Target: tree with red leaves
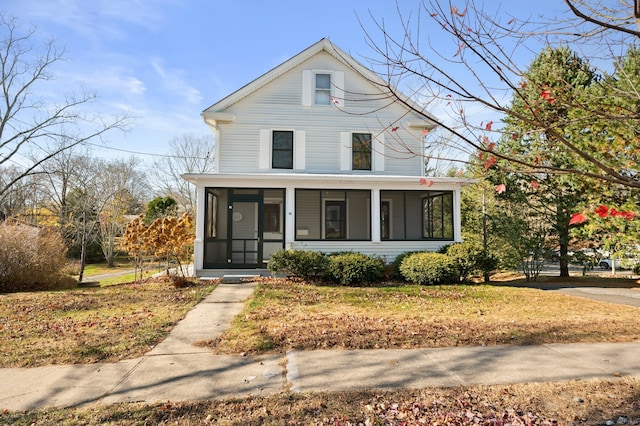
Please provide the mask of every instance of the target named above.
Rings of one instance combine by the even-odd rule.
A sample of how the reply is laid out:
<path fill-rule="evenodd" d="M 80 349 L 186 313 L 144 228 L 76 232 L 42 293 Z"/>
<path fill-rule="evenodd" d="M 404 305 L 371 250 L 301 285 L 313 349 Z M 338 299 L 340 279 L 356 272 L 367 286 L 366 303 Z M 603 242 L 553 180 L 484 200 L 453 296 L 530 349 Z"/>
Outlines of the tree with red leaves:
<path fill-rule="evenodd" d="M 572 19 L 552 19 L 542 22 L 483 9 L 480 2 L 466 1 L 459 5 L 429 0 L 421 3 L 421 9 L 405 15 L 398 9 L 404 32 L 392 35 L 381 20 L 376 22 L 379 33 L 367 27 L 367 35 L 378 57 L 369 58 L 385 77 L 385 83 L 375 82 L 393 100 L 409 106 L 414 112 L 437 123 L 441 130 L 455 135 L 463 152 L 473 155 L 484 152 L 488 161 L 492 156 L 510 163 L 511 167 L 525 173 L 566 174 L 578 175 L 617 185 L 640 189 L 640 173 L 628 164 L 638 164 L 638 150 L 623 150 L 612 156 L 570 138 L 543 114 L 522 115 L 509 99 L 530 99 L 528 93 L 535 91 L 538 101 L 558 109 L 579 110 L 584 113 L 575 117 L 575 127 L 582 126 L 585 130 L 594 122 L 608 122 L 627 127 L 640 119 L 640 111 L 633 109 L 611 109 L 613 100 L 632 97 L 640 102 L 640 94 L 636 92 L 621 92 L 614 87 L 613 81 L 605 79 L 599 83 L 606 97 L 592 97 L 587 101 L 570 96 L 570 82 L 555 81 L 553 85 L 537 84 L 521 79 L 524 74 L 523 59 L 547 45 L 553 49 L 570 44 L 575 50 L 611 52 L 608 58 L 596 58 L 610 64 L 624 57 L 628 46 L 640 39 L 636 21 L 640 16 L 637 0 L 632 4 L 625 0 L 563 0 Z M 532 157 L 524 155 L 494 153 L 483 140 L 488 133 L 493 141 L 503 138 L 504 127 L 494 124 L 504 119 L 523 121 L 532 129 L 546 135 L 545 144 L 548 152 L 555 152 L 568 158 L 567 164 L 551 165 L 544 156 Z M 628 142 L 623 135 L 614 134 L 607 143 L 622 147 Z M 408 89 L 413 90 L 415 103 L 408 102 L 400 92 Z M 484 111 L 483 116 L 491 115 L 490 121 L 477 119 L 478 111 Z M 433 115 L 434 110 L 447 112 Z"/>

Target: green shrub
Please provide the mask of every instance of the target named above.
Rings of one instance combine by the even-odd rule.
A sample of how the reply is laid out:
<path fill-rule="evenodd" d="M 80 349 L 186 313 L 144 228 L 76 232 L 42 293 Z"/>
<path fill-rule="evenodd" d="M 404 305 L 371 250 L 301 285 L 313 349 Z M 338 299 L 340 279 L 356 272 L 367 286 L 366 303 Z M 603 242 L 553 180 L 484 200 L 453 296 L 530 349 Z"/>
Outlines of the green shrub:
<path fill-rule="evenodd" d="M 396 257 L 392 263 L 393 272 L 392 272 L 394 280 L 395 279 L 400 279 L 404 280 L 404 276 L 402 274 L 400 270 L 400 267 L 405 258 L 409 256 L 410 255 L 417 253 L 421 253 L 423 251 L 408 251 L 400 254 Z"/>
<path fill-rule="evenodd" d="M 478 272 L 489 273 L 497 268 L 498 259 L 494 256 L 488 253 L 486 255 L 481 245 L 467 241 L 462 242 L 449 245 L 444 253 L 454 261 L 458 272 L 459 281 L 464 282 L 468 280 L 471 275 Z"/>
<path fill-rule="evenodd" d="M 268 269 L 274 273 L 282 272 L 291 276 L 309 279 L 314 278 L 324 273 L 326 266 L 326 256 L 321 252 L 301 250 L 281 249 L 272 254 L 267 265 Z"/>
<path fill-rule="evenodd" d="M 384 267 L 384 263 L 381 259 L 360 253 L 343 253 L 341 254 L 335 254 L 328 256 L 327 273 L 330 279 L 345 285 L 373 282 L 380 280 L 382 276 Z"/>
<path fill-rule="evenodd" d="M 0 292 L 47 290 L 69 287 L 75 283 L 63 273 L 67 260 L 64 240 L 60 234 L 54 230 L 40 229 L 28 226 L 9 223 L 0 223 Z"/>
<path fill-rule="evenodd" d="M 431 284 L 457 281 L 457 269 L 454 261 L 448 256 L 444 254 L 431 252 L 412 253 L 401 262 L 400 270 L 405 280 L 419 284 Z"/>

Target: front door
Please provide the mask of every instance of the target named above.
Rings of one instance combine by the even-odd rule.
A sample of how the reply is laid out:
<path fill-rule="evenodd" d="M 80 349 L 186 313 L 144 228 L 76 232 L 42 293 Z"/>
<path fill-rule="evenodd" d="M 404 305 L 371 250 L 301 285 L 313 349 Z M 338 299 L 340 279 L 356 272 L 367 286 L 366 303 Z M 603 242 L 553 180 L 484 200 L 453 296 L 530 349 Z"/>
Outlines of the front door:
<path fill-rule="evenodd" d="M 263 243 L 262 232 L 263 200 L 261 195 L 234 194 L 231 199 L 228 222 L 230 233 L 230 243 L 228 247 L 228 259 L 230 259 L 230 266 L 240 268 L 258 268 L 264 266 L 262 261 Z"/>

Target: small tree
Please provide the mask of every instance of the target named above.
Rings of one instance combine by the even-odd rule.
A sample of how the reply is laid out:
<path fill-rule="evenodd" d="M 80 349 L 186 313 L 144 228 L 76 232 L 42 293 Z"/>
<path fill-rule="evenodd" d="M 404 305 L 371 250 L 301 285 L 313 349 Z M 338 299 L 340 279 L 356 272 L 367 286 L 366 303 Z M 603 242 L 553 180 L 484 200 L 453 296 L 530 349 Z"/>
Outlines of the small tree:
<path fill-rule="evenodd" d="M 532 214 L 528 216 L 510 210 L 504 212 L 495 227 L 496 230 L 501 233 L 512 249 L 520 261 L 520 267 L 526 278 L 527 282 L 532 281 L 536 281 L 544 265 L 545 256 L 550 250 L 548 243 L 549 234 L 551 230 L 551 226 L 544 221 L 538 216 Z"/>
<path fill-rule="evenodd" d="M 186 276 L 182 263 L 190 257 L 194 238 L 193 231 L 193 223 L 191 217 L 185 213 L 179 218 L 173 216 L 157 219 L 148 226 L 143 223 L 142 215 L 127 225 L 124 238 L 123 247 L 134 259 L 137 269 L 139 265 L 141 272 L 144 259 L 151 256 L 166 262 L 168 276 L 170 272 L 170 262 L 175 261 L 180 275 Z"/>
<path fill-rule="evenodd" d="M 150 245 L 156 257 L 165 260 L 167 264 L 167 274 L 169 274 L 169 263 L 174 260 L 177 264 L 180 275 L 185 276 L 185 272 L 182 266 L 182 262 L 188 259 L 190 255 L 194 237 L 193 232 L 193 223 L 191 217 L 186 213 L 179 218 L 172 216 L 168 216 L 162 219 L 157 219 L 148 227 L 149 241 Z"/>
<path fill-rule="evenodd" d="M 177 214 L 178 206 L 176 200 L 169 196 L 164 197 L 157 197 L 150 201 L 147 206 L 147 209 L 144 216 L 144 220 L 145 224 L 149 225 L 155 220 L 159 218 L 163 218 L 169 216 L 174 216 Z"/>
<path fill-rule="evenodd" d="M 137 273 L 140 269 L 140 278 L 142 278 L 143 272 L 144 260 L 150 255 L 149 244 L 147 240 L 147 227 L 143 221 L 143 216 L 141 215 L 127 224 L 122 243 L 122 248 L 133 258 L 135 269 L 135 275 L 134 279 L 137 279 Z"/>

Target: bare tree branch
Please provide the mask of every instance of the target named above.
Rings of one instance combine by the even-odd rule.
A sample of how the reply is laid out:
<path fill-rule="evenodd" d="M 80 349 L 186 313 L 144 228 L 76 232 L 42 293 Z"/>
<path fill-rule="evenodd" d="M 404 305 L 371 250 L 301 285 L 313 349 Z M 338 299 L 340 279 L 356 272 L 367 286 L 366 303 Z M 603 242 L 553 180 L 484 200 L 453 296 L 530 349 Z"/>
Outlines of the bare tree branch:
<path fill-rule="evenodd" d="M 10 162 L 17 164 L 23 163 L 20 172 L 0 185 L 0 201 L 15 183 L 37 171 L 43 163 L 68 149 L 94 139 L 98 139 L 114 129 L 125 130 L 130 120 L 126 115 L 105 121 L 99 114 L 89 115 L 87 106 L 96 101 L 96 95 L 82 90 L 79 95 L 67 95 L 56 101 L 48 100 L 38 94 L 43 92 L 41 85 L 53 80 L 52 69 L 63 58 L 64 51 L 57 50 L 54 42 L 50 41 L 39 47 L 33 44 L 36 32 L 35 27 L 23 32 L 16 19 L 0 14 L 0 168 Z"/>

